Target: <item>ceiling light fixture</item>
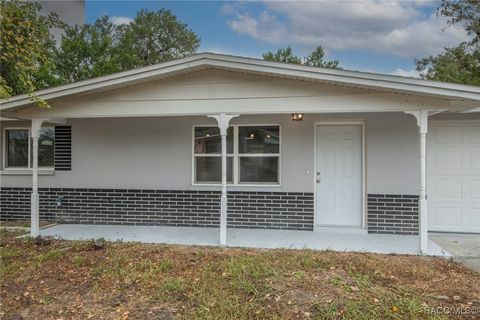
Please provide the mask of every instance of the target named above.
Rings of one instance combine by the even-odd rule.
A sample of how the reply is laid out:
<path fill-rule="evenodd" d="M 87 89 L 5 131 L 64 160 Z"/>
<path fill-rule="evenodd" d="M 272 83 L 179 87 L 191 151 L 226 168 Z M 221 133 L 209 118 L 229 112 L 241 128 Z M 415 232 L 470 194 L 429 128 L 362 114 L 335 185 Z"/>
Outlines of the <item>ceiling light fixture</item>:
<path fill-rule="evenodd" d="M 303 121 L 303 113 L 292 113 L 291 116 L 292 121 Z"/>

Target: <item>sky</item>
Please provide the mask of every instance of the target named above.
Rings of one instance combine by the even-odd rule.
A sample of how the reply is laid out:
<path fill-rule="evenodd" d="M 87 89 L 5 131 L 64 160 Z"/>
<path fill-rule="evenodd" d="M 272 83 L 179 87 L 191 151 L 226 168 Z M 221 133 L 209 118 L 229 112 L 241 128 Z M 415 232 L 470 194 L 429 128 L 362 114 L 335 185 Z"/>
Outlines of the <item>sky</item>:
<path fill-rule="evenodd" d="M 447 27 L 446 18 L 436 16 L 437 1 L 417 0 L 386 1 L 374 0 L 264 1 L 100 1 L 86 0 L 86 22 L 91 23 L 101 16 L 108 15 L 114 23 L 129 23 L 142 8 L 150 10 L 169 9 L 181 21 L 187 24 L 201 39 L 200 52 L 212 52 L 260 58 L 264 52 L 291 46 L 297 55 L 305 56 L 320 44 L 326 49 L 328 59 L 336 59 L 344 69 L 408 76 L 418 76 L 415 70 L 414 59 L 439 54 L 445 47 L 454 46 L 467 39 L 465 31 L 460 27 Z"/>

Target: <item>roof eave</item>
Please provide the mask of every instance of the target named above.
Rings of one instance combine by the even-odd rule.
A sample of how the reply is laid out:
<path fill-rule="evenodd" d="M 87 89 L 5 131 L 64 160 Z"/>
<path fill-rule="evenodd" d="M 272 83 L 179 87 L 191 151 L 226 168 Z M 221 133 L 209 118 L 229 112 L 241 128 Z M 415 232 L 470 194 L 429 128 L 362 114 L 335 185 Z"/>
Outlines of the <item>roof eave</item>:
<path fill-rule="evenodd" d="M 370 88 L 391 90 L 403 93 L 408 93 L 424 95 L 431 95 L 452 100 L 461 100 L 480 101 L 480 88 L 476 87 L 417 79 L 352 71 L 318 68 L 267 61 L 257 59 L 222 55 L 207 53 L 203 53 L 188 57 L 159 64 L 122 72 L 114 74 L 38 91 L 37 96 L 45 100 L 49 100 L 106 88 L 131 84 L 137 82 L 146 81 L 150 79 L 166 77 L 173 74 L 191 69 L 213 67 L 251 72 L 275 74 L 287 77 L 295 77 L 345 85 L 352 85 Z M 29 95 L 19 95 L 2 102 L 0 108 L 2 110 L 28 105 L 32 103 Z"/>

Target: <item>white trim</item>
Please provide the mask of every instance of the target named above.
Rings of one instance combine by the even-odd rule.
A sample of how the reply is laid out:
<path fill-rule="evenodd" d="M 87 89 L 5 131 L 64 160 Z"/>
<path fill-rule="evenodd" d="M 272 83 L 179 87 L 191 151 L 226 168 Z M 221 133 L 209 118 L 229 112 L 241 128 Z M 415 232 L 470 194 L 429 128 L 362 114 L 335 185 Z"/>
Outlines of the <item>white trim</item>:
<path fill-rule="evenodd" d="M 429 117 L 428 123 L 435 124 L 449 122 L 447 123 L 458 124 L 469 124 L 467 123 L 478 124 L 480 121 L 480 119 L 430 119 Z"/>
<path fill-rule="evenodd" d="M 314 122 L 314 150 L 314 160 L 313 183 L 313 189 L 314 199 L 313 203 L 314 207 L 314 228 L 319 227 L 338 227 L 340 226 L 318 225 L 317 222 L 317 185 L 316 181 L 317 163 L 317 127 L 323 125 L 337 126 L 344 125 L 360 125 L 361 127 L 362 161 L 362 182 L 361 186 L 362 190 L 362 196 L 361 229 L 367 229 L 367 198 L 366 165 L 366 141 L 365 128 L 366 120 L 337 120 L 333 119 L 329 120 L 318 121 Z M 344 227 L 350 227 L 349 225 Z"/>
<path fill-rule="evenodd" d="M 11 169 L 0 170 L 0 175 L 11 176 L 30 176 L 33 174 L 33 170 L 25 168 L 21 169 L 15 169 L 9 168 Z M 38 175 L 52 175 L 56 174 L 54 169 L 49 169 L 39 168 L 38 173 Z"/>
<path fill-rule="evenodd" d="M 227 157 L 233 157 L 232 167 L 233 165 L 232 182 L 227 182 L 228 186 L 241 187 L 256 187 L 267 188 L 269 187 L 278 188 L 282 187 L 281 181 L 282 171 L 281 161 L 282 155 L 282 125 L 278 123 L 273 124 L 270 123 L 266 124 L 231 124 L 228 126 L 233 128 L 233 154 L 228 152 Z M 251 154 L 240 154 L 238 151 L 238 132 L 239 127 L 261 127 L 264 126 L 279 126 L 279 153 Z M 252 182 L 240 183 L 240 170 L 239 159 L 242 157 L 278 157 L 278 183 L 259 183 L 257 184 Z M 221 153 L 201 154 L 196 154 L 194 142 L 195 140 L 195 127 L 217 127 L 217 125 L 192 125 L 192 145 L 191 168 L 191 183 L 192 187 L 218 186 L 222 183 L 211 182 L 213 183 L 202 182 L 198 183 L 195 180 L 195 157 L 221 157 Z"/>
<path fill-rule="evenodd" d="M 209 53 L 201 53 L 189 57 L 122 72 L 38 91 L 36 95 L 40 98 L 48 100 L 88 92 L 107 90 L 111 87 L 119 87 L 166 77 L 182 73 L 210 68 L 220 68 L 228 70 L 238 70 L 246 72 L 320 81 L 333 83 L 341 85 L 352 85 L 361 87 L 382 89 L 390 91 L 427 95 L 431 95 L 458 101 L 464 99 L 475 101 L 480 101 L 480 87 L 395 76 L 353 71 L 313 67 L 266 61 L 257 59 Z M 19 95 L 6 100 L 2 100 L 0 109 L 4 110 L 31 104 L 32 102 L 28 95 Z"/>

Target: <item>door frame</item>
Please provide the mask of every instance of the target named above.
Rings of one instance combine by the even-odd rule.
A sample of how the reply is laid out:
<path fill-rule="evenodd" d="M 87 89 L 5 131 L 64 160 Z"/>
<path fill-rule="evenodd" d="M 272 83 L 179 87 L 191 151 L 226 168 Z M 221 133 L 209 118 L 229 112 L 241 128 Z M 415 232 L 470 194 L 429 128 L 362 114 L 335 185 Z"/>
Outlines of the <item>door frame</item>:
<path fill-rule="evenodd" d="M 314 122 L 314 164 L 313 179 L 314 197 L 314 217 L 313 221 L 314 229 L 317 227 L 323 227 L 323 225 L 317 225 L 317 189 L 316 185 L 317 159 L 317 126 L 330 126 L 353 125 L 357 125 L 361 126 L 361 147 L 362 171 L 361 176 L 362 180 L 361 187 L 362 201 L 361 206 L 362 210 L 361 215 L 361 228 L 366 230 L 367 224 L 367 209 L 366 174 L 366 153 L 365 124 L 366 120 L 327 120 L 323 121 L 318 121 Z M 337 226 L 331 226 L 334 227 L 339 227 Z"/>

